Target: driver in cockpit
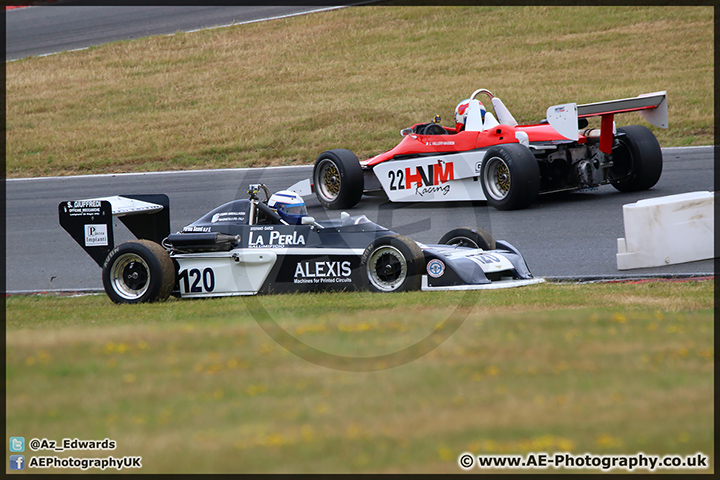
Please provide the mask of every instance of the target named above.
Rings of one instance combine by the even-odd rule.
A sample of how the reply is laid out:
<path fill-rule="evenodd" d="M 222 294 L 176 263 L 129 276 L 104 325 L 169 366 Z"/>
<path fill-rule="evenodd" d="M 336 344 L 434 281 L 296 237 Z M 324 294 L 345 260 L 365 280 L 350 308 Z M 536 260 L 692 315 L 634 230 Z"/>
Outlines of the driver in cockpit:
<path fill-rule="evenodd" d="M 458 133 L 464 130 L 466 125 L 467 117 L 467 111 L 471 101 L 472 100 L 468 98 L 463 100 L 456 106 L 455 111 L 456 130 Z M 483 104 L 478 101 L 480 108 L 481 115 L 481 119 L 484 123 L 485 118 L 486 110 Z"/>
<path fill-rule="evenodd" d="M 279 216 L 290 225 L 301 225 L 303 217 L 308 216 L 306 206 L 301 196 L 294 192 L 288 190 L 284 190 L 275 193 L 271 196 L 268 202 L 269 207 L 276 210 Z"/>

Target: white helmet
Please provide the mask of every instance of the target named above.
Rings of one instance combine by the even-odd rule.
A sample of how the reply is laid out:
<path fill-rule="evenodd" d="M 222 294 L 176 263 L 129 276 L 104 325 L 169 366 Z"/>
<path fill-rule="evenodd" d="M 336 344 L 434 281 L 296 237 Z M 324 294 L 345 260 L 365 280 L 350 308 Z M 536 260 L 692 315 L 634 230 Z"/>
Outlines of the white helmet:
<path fill-rule="evenodd" d="M 302 198 L 295 192 L 287 190 L 283 190 L 276 193 L 271 196 L 268 202 L 268 206 L 276 210 L 280 217 L 290 224 L 301 224 L 302 218 L 307 215 L 307 211 L 306 206 Z"/>
<path fill-rule="evenodd" d="M 456 106 L 455 113 L 456 128 L 458 131 L 465 126 L 467 115 L 467 110 L 470 104 L 471 100 L 470 98 L 463 100 Z M 484 105 L 478 101 L 480 107 L 481 115 L 481 119 L 484 121 L 486 111 Z"/>

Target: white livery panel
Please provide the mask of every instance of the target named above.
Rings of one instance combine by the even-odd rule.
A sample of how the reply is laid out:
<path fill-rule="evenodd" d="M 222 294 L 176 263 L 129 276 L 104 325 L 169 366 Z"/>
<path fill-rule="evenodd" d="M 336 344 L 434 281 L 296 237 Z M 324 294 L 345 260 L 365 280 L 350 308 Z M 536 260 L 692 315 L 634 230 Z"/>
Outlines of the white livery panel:
<path fill-rule="evenodd" d="M 179 254 L 172 257 L 177 261 L 179 266 L 177 276 L 181 297 L 200 297 L 246 295 L 253 295 L 258 292 L 267 278 L 277 259 L 277 255 L 274 251 L 266 250 L 248 251 L 244 249 L 236 249 L 229 252 L 194 254 Z"/>
<path fill-rule="evenodd" d="M 375 166 L 373 170 L 390 201 L 397 202 L 407 202 L 428 201 L 433 202 L 486 200 L 479 178 L 480 171 L 486 150 L 475 150 L 461 153 L 414 158 L 406 160 L 394 160 L 381 163 Z"/>

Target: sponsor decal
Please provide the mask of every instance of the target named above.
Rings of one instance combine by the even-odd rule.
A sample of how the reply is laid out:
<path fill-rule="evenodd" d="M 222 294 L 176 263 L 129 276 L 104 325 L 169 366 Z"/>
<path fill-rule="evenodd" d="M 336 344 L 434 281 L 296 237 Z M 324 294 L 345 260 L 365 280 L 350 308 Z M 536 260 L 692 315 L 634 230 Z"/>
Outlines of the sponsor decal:
<path fill-rule="evenodd" d="M 183 227 L 182 231 L 185 233 L 204 233 L 211 232 L 211 227 L 207 226 L 191 226 L 193 225 L 189 226 Z"/>
<path fill-rule="evenodd" d="M 245 218 L 246 212 L 226 212 L 222 213 L 218 213 L 214 214 L 211 220 L 211 223 L 226 222 L 231 222 L 229 221 L 238 222 L 245 222 Z"/>
<path fill-rule="evenodd" d="M 388 177 L 390 181 L 389 190 L 409 190 L 414 188 L 416 195 L 423 196 L 428 194 L 439 193 L 446 195 L 450 190 L 450 185 L 446 183 L 454 179 L 454 166 L 453 162 L 445 162 L 439 159 L 437 163 L 424 166 L 406 167 L 404 169 L 392 170 L 388 171 Z"/>
<path fill-rule="evenodd" d="M 455 141 L 428 141 L 424 144 L 427 146 L 450 146 L 455 145 Z"/>
<path fill-rule="evenodd" d="M 350 261 L 306 261 L 306 262 L 297 262 L 294 274 L 294 283 L 348 283 L 352 281 L 350 277 L 352 272 Z"/>
<path fill-rule="evenodd" d="M 304 235 L 300 234 L 296 231 L 291 234 L 283 234 L 279 231 L 275 230 L 269 231 L 252 231 L 249 233 L 248 246 L 250 248 L 281 248 L 302 245 L 304 246 L 306 243 Z"/>
<path fill-rule="evenodd" d="M 437 259 L 432 259 L 434 260 L 429 261 L 427 265 L 427 271 L 430 276 L 434 278 L 440 277 L 444 274 L 445 268 L 445 264 L 441 260 Z"/>
<path fill-rule="evenodd" d="M 559 106 L 561 107 L 557 107 L 554 109 L 555 113 L 561 113 L 565 112 L 565 106 Z"/>
<path fill-rule="evenodd" d="M 63 209 L 71 216 L 93 216 L 100 213 L 101 201 L 99 200 L 85 200 L 83 201 L 68 201 Z"/>
<path fill-rule="evenodd" d="M 100 200 L 80 200 L 82 201 L 67 202 L 68 208 L 84 208 L 89 207 L 98 208 L 102 205 Z"/>
<path fill-rule="evenodd" d="M 84 224 L 85 238 L 85 246 L 91 247 L 100 246 L 108 246 L 107 225 L 103 224 Z"/>
<path fill-rule="evenodd" d="M 448 183 L 447 185 L 437 186 L 419 187 L 415 189 L 415 194 L 421 197 L 427 194 L 441 193 L 446 196 L 450 190 L 450 186 Z"/>

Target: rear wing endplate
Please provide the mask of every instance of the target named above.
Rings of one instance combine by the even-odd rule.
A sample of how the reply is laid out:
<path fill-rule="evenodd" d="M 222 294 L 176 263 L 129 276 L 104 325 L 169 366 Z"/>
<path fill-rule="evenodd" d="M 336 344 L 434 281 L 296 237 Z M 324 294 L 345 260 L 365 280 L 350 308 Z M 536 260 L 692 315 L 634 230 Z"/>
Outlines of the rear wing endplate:
<path fill-rule="evenodd" d="M 563 136 L 569 139 L 577 141 L 579 137 L 577 119 L 596 116 L 602 117 L 600 147 L 603 152 L 610 153 L 607 148 L 611 148 L 613 119 L 615 114 L 637 111 L 650 123 L 660 128 L 668 128 L 668 118 L 667 91 L 663 91 L 639 95 L 637 97 L 578 105 L 574 103 L 553 106 L 547 109 L 547 119 L 551 126 Z"/>
<path fill-rule="evenodd" d="M 170 234 L 169 199 L 165 194 L 150 194 L 148 195 L 130 195 L 106 197 L 82 200 L 63 201 L 58 205 L 59 223 L 71 236 L 93 259 L 101 267 L 107 255 L 114 247 L 113 218 L 118 218 L 139 239 L 147 239 L 159 243 Z"/>

